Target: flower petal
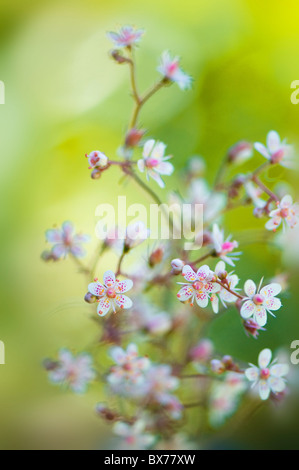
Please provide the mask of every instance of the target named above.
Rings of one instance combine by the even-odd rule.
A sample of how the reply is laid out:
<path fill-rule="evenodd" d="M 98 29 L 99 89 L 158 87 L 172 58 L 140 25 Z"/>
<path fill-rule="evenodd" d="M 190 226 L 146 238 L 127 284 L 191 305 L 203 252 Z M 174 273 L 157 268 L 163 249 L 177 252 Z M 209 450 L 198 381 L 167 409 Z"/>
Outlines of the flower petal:
<path fill-rule="evenodd" d="M 105 287 L 101 284 L 98 282 L 93 282 L 88 285 L 88 291 L 92 294 L 96 296 L 100 296 L 104 295 L 105 291 Z"/>
<path fill-rule="evenodd" d="M 120 295 L 120 294 L 115 297 L 115 302 L 119 308 L 124 309 L 122 308 L 126 309 L 130 308 L 133 304 L 132 300 L 128 297 L 124 295 Z"/>
<path fill-rule="evenodd" d="M 207 307 L 209 299 L 209 297 L 207 293 L 203 291 L 201 291 L 196 293 L 196 301 L 198 305 L 202 308 L 203 308 Z"/>
<path fill-rule="evenodd" d="M 196 274 L 193 270 L 189 265 L 185 265 L 183 268 L 182 273 L 186 281 L 192 282 L 196 280 L 197 279 L 197 275 Z"/>
<path fill-rule="evenodd" d="M 127 280 L 119 281 L 117 279 L 115 287 L 117 293 L 124 293 L 130 290 L 133 286 L 133 281 L 129 279 L 125 279 Z"/>
<path fill-rule="evenodd" d="M 282 288 L 280 284 L 278 283 L 272 283 L 266 286 L 261 289 L 260 294 L 264 297 L 268 299 L 279 294 L 281 292 Z"/>
<path fill-rule="evenodd" d="M 273 297 L 274 298 L 267 299 L 263 302 L 265 303 L 263 304 L 266 309 L 270 311 L 275 311 L 280 309 L 282 305 L 280 299 Z"/>
<path fill-rule="evenodd" d="M 177 296 L 179 300 L 183 302 L 189 299 L 193 295 L 194 291 L 195 290 L 191 287 L 193 286 L 186 285 L 178 292 Z"/>
<path fill-rule="evenodd" d="M 280 146 L 281 143 L 279 134 L 275 131 L 274 132 L 273 130 L 269 132 L 267 136 L 267 146 L 271 153 L 273 153 L 277 151 Z"/>
<path fill-rule="evenodd" d="M 259 369 L 256 367 L 251 367 L 245 370 L 245 374 L 246 378 L 250 381 L 257 381 L 259 377 Z"/>
<path fill-rule="evenodd" d="M 155 140 L 154 139 L 150 139 L 148 140 L 147 140 L 144 146 L 143 151 L 143 156 L 144 158 L 148 158 L 152 151 L 155 144 Z"/>
<path fill-rule="evenodd" d="M 270 394 L 270 388 L 266 380 L 260 380 L 259 385 L 259 393 L 262 400 L 267 400 Z"/>
<path fill-rule="evenodd" d="M 250 297 L 254 296 L 256 292 L 256 287 L 255 283 L 251 280 L 247 280 L 245 283 L 244 288 L 244 290 L 247 296 Z"/>
<path fill-rule="evenodd" d="M 268 383 L 270 387 L 273 392 L 278 393 L 282 392 L 285 388 L 286 386 L 285 382 L 282 378 L 278 377 L 271 377 L 268 379 Z"/>
<path fill-rule="evenodd" d="M 45 232 L 46 239 L 47 241 L 51 243 L 61 243 L 63 242 L 63 238 L 62 233 L 60 229 L 50 229 Z"/>
<path fill-rule="evenodd" d="M 103 280 L 106 287 L 110 287 L 114 286 L 115 282 L 115 275 L 113 271 L 109 270 L 104 273 Z"/>
<path fill-rule="evenodd" d="M 105 316 L 109 311 L 111 307 L 111 303 L 109 299 L 106 297 L 101 299 L 100 300 L 98 304 L 97 311 L 97 312 L 101 317 Z"/>
<path fill-rule="evenodd" d="M 289 372 L 289 366 L 286 364 L 276 364 L 272 366 L 271 365 L 270 372 L 271 376 L 277 377 L 281 377 L 285 375 Z"/>
<path fill-rule="evenodd" d="M 240 313 L 242 317 L 242 318 L 246 319 L 252 316 L 255 310 L 255 304 L 250 300 L 248 300 L 242 305 Z"/>
<path fill-rule="evenodd" d="M 174 166 L 169 162 L 164 162 L 166 161 L 162 162 L 155 168 L 157 172 L 163 175 L 168 175 L 168 176 L 172 174 L 174 170 Z"/>
<path fill-rule="evenodd" d="M 272 356 L 272 353 L 270 349 L 266 348 L 261 351 L 258 357 L 258 364 L 261 369 L 262 369 L 266 368 L 269 364 L 271 360 Z"/>
<path fill-rule="evenodd" d="M 258 142 L 257 141 L 254 145 L 254 148 L 263 156 L 269 160 L 270 160 L 271 157 L 266 147 L 262 144 Z"/>
<path fill-rule="evenodd" d="M 259 326 L 264 326 L 267 322 L 267 314 L 266 309 L 262 306 L 256 306 L 255 308 L 254 315 L 255 319 Z"/>
<path fill-rule="evenodd" d="M 204 265 L 200 267 L 197 272 L 197 278 L 200 280 L 206 280 L 208 281 L 212 279 L 213 275 L 213 274 L 208 265 Z"/>

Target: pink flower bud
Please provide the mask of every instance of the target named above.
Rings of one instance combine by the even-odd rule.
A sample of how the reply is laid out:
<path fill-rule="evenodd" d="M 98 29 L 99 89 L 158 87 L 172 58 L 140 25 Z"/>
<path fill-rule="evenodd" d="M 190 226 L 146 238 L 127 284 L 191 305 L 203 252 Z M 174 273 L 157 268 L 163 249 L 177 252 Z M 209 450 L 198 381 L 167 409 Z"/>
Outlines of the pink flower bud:
<path fill-rule="evenodd" d="M 125 143 L 126 147 L 135 147 L 138 145 L 140 141 L 143 137 L 146 131 L 141 129 L 140 130 L 133 128 L 128 132 L 126 136 Z"/>
<path fill-rule="evenodd" d="M 210 357 L 213 351 L 213 342 L 208 339 L 203 339 L 194 347 L 190 350 L 189 355 L 190 359 L 193 361 L 205 362 L 205 361 L 209 360 Z"/>
<path fill-rule="evenodd" d="M 252 156 L 253 152 L 253 147 L 251 143 L 244 141 L 240 141 L 231 147 L 228 152 L 228 161 L 232 163 L 242 163 L 249 159 Z"/>
<path fill-rule="evenodd" d="M 149 266 L 152 267 L 162 262 L 164 254 L 165 251 L 163 247 L 160 247 L 158 248 L 152 252 L 149 258 Z"/>
<path fill-rule="evenodd" d="M 178 259 L 173 259 L 171 262 L 172 269 L 173 273 L 177 275 L 181 273 L 183 268 L 185 264 L 182 260 Z"/>
<path fill-rule="evenodd" d="M 221 361 L 217 359 L 212 359 L 214 360 L 211 360 L 210 364 L 212 372 L 217 373 L 215 374 L 220 374 L 224 373 L 226 369 L 225 365 Z"/>

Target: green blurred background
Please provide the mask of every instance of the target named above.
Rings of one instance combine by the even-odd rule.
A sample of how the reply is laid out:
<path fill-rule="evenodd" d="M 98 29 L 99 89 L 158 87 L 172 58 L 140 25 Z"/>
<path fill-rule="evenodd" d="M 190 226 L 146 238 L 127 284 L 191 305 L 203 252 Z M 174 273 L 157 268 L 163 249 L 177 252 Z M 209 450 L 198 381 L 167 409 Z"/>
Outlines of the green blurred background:
<path fill-rule="evenodd" d="M 142 121 L 152 135 L 166 142 L 177 169 L 183 168 L 189 156 L 198 153 L 207 158 L 208 178 L 212 181 L 220 161 L 227 148 L 239 139 L 264 142 L 267 132 L 272 128 L 298 145 L 299 107 L 290 103 L 291 82 L 299 78 L 299 33 L 298 22 L 299 6 L 297 1 L 216 0 L 152 1 L 48 0 L 2 0 L 0 8 L 0 78 L 6 86 L 6 104 L 0 106 L 1 190 L 1 302 L 0 337 L 6 347 L 6 365 L 0 365 L 0 445 L 1 449 L 88 448 L 104 447 L 110 431 L 94 416 L 93 407 L 102 398 L 96 385 L 82 398 L 50 386 L 40 364 L 44 356 L 51 356 L 62 346 L 81 350 L 93 342 L 96 333 L 89 308 L 81 302 L 87 288 L 70 261 L 50 265 L 40 261 L 40 253 L 45 249 L 44 230 L 56 223 L 71 219 L 78 229 L 92 234 L 96 221 L 93 210 L 102 202 L 116 202 L 117 194 L 128 192 L 129 202 L 135 202 L 136 190 L 118 186 L 118 172 L 96 181 L 90 180 L 84 154 L 98 148 L 113 158 L 122 138 L 131 108 L 126 68 L 115 65 L 107 56 L 111 46 L 104 33 L 129 23 L 147 29 L 138 54 L 140 87 L 147 88 L 157 77 L 156 67 L 159 54 L 166 48 L 181 56 L 183 68 L 195 78 L 193 90 L 183 93 L 173 86 L 159 93 L 143 110 Z M 292 295 L 284 298 L 284 308 L 257 342 L 246 338 L 231 314 L 214 321 L 211 333 L 219 350 L 253 362 L 263 347 L 289 347 L 291 341 L 299 337 L 298 293 L 296 268 L 292 278 Z M 214 446 L 238 448 L 298 448 L 298 435 L 295 418 L 299 415 L 296 393 L 290 399 L 290 404 L 279 413 L 267 408 L 243 423 L 225 442 L 222 437 Z M 251 274 L 257 281 L 262 274 L 271 277 L 280 265 L 280 254 L 272 248 L 250 244 L 243 248 L 244 252 L 238 271 L 242 279 Z M 234 213 L 227 221 L 232 232 L 264 224 L 251 218 L 251 209 Z M 174 174 L 168 186 L 177 187 L 177 178 Z M 107 262 L 115 263 L 115 255 L 107 255 Z M 91 256 L 95 245 L 91 244 L 88 251 Z"/>

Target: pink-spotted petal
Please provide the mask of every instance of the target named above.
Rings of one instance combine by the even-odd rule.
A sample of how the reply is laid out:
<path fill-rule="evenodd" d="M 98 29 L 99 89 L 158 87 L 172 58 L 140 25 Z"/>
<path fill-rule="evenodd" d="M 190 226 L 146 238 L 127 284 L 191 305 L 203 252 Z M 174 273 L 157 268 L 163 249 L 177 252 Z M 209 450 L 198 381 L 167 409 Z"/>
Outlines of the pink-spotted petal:
<path fill-rule="evenodd" d="M 120 281 L 116 281 L 115 288 L 116 292 L 119 293 L 124 293 L 130 290 L 133 286 L 133 281 L 129 279 L 125 279 L 127 280 Z"/>
<path fill-rule="evenodd" d="M 275 311 L 280 309 L 282 304 L 281 303 L 280 299 L 273 297 L 274 298 L 267 299 L 263 302 L 265 303 L 263 304 L 266 309 L 270 311 Z"/>
<path fill-rule="evenodd" d="M 246 319 L 252 316 L 255 310 L 255 304 L 250 300 L 248 300 L 242 305 L 240 313 L 242 317 L 242 318 Z"/>
<path fill-rule="evenodd" d="M 97 311 L 98 315 L 102 317 L 106 315 L 109 311 L 111 307 L 111 305 L 110 300 L 106 297 L 101 299 L 100 300 L 98 304 Z"/>
<path fill-rule="evenodd" d="M 191 282 L 195 282 L 193 281 L 197 280 L 197 276 L 195 272 L 193 270 L 189 265 L 185 265 L 183 268 L 182 273 L 186 281 Z"/>
<path fill-rule="evenodd" d="M 253 297 L 255 295 L 256 291 L 256 285 L 252 280 L 248 280 L 245 282 L 244 289 L 244 290 L 247 296 L 249 297 Z"/>
<path fill-rule="evenodd" d="M 204 289 L 209 293 L 216 293 L 220 291 L 221 287 L 219 284 L 210 282 L 208 282 L 204 284 Z"/>
<path fill-rule="evenodd" d="M 267 314 L 266 309 L 262 306 L 256 306 L 255 308 L 254 315 L 255 319 L 259 326 L 265 326 L 267 322 Z"/>
<path fill-rule="evenodd" d="M 260 290 L 260 294 L 264 297 L 268 299 L 277 295 L 281 292 L 282 288 L 280 284 L 276 283 L 272 283 L 264 287 Z"/>
<path fill-rule="evenodd" d="M 286 364 L 276 364 L 270 367 L 270 372 L 271 376 L 277 377 L 281 377 L 287 375 L 289 371 L 289 366 Z"/>
<path fill-rule="evenodd" d="M 262 400 L 267 400 L 270 394 L 270 388 L 266 380 L 260 380 L 259 385 L 259 393 Z"/>
<path fill-rule="evenodd" d="M 283 208 L 288 208 L 292 206 L 293 204 L 293 200 L 291 196 L 289 195 L 285 195 L 282 199 L 280 203 L 280 207 Z"/>
<path fill-rule="evenodd" d="M 92 294 L 96 296 L 100 296 L 104 295 L 105 291 L 105 287 L 101 284 L 97 282 L 93 282 L 88 285 L 88 291 Z"/>
<path fill-rule="evenodd" d="M 251 367 L 245 370 L 245 375 L 248 380 L 254 382 L 258 380 L 259 376 L 259 369 L 256 367 Z"/>
<path fill-rule="evenodd" d="M 258 357 L 258 364 L 261 369 L 267 368 L 267 367 L 270 363 L 272 357 L 272 353 L 270 349 L 266 348 L 261 351 Z"/>
<path fill-rule="evenodd" d="M 266 229 L 271 231 L 275 231 L 280 225 L 282 221 L 282 218 L 279 216 L 275 216 L 266 223 L 265 226 Z"/>
<path fill-rule="evenodd" d="M 204 265 L 200 267 L 197 272 L 197 276 L 199 280 L 205 280 L 210 281 L 213 276 L 213 275 L 208 265 Z"/>
<path fill-rule="evenodd" d="M 113 271 L 109 270 L 104 273 L 103 280 L 106 287 L 113 287 L 115 283 L 115 275 Z"/>
<path fill-rule="evenodd" d="M 120 295 L 120 294 L 115 297 L 115 302 L 118 307 L 122 309 L 127 309 L 131 307 L 132 307 L 133 303 L 131 299 L 128 297 L 124 295 Z"/>
<path fill-rule="evenodd" d="M 185 301 L 191 298 L 194 293 L 194 288 L 193 290 L 192 286 L 185 286 L 178 292 L 177 296 L 180 301 Z"/>
<path fill-rule="evenodd" d="M 202 308 L 203 308 L 207 307 L 209 299 L 209 297 L 207 293 L 203 291 L 196 293 L 196 301 L 198 305 Z"/>

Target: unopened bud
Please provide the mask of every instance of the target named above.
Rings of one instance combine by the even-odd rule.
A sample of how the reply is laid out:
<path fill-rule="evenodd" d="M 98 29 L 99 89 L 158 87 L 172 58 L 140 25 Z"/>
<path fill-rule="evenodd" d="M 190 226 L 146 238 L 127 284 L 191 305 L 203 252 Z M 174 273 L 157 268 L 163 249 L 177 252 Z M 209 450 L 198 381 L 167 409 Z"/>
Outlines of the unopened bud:
<path fill-rule="evenodd" d="M 44 360 L 42 364 L 45 370 L 50 371 L 54 371 L 59 366 L 59 362 L 58 361 L 54 361 L 48 358 L 44 359 Z"/>
<path fill-rule="evenodd" d="M 227 271 L 220 271 L 218 274 L 218 278 L 223 281 L 226 280 L 228 274 Z"/>
<path fill-rule="evenodd" d="M 91 178 L 94 179 L 99 179 L 101 175 L 102 171 L 100 169 L 96 168 L 95 167 L 91 173 Z"/>
<path fill-rule="evenodd" d="M 122 64 L 125 63 L 130 62 L 130 60 L 122 55 L 119 50 L 112 50 L 110 54 L 111 54 L 111 56 L 118 64 Z"/>
<path fill-rule="evenodd" d="M 102 418 L 106 420 L 107 421 L 114 421 L 118 416 L 115 412 L 111 410 L 103 403 L 98 403 L 95 408 L 96 413 Z"/>
<path fill-rule="evenodd" d="M 173 259 L 171 262 L 172 270 L 175 275 L 176 273 L 176 275 L 181 273 L 183 268 L 185 264 L 182 260 L 178 259 Z"/>
<path fill-rule="evenodd" d="M 136 147 L 139 143 L 140 141 L 143 137 L 146 131 L 141 129 L 140 130 L 133 128 L 127 133 L 125 141 L 125 146 L 128 147 Z"/>
<path fill-rule="evenodd" d="M 215 374 L 220 374 L 224 373 L 226 369 L 225 365 L 221 361 L 217 359 L 212 359 L 214 360 L 211 360 L 210 364 L 212 372 L 217 373 Z"/>
<path fill-rule="evenodd" d="M 210 357 L 213 351 L 213 342 L 208 339 L 203 339 L 195 346 L 190 350 L 189 355 L 190 359 L 193 361 L 197 361 L 202 362 L 207 361 Z"/>
<path fill-rule="evenodd" d="M 163 260 L 164 253 L 164 249 L 161 247 L 158 248 L 152 252 L 149 258 L 149 266 L 152 267 L 153 267 L 158 264 Z"/>
<path fill-rule="evenodd" d="M 242 163 L 249 159 L 252 156 L 253 152 L 253 147 L 251 143 L 244 141 L 240 141 L 234 145 L 229 149 L 227 157 L 229 162 L 234 163 Z"/>
<path fill-rule="evenodd" d="M 89 292 L 85 295 L 84 299 L 86 302 L 91 304 L 96 302 L 97 299 L 98 298 Z"/>

